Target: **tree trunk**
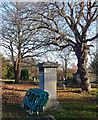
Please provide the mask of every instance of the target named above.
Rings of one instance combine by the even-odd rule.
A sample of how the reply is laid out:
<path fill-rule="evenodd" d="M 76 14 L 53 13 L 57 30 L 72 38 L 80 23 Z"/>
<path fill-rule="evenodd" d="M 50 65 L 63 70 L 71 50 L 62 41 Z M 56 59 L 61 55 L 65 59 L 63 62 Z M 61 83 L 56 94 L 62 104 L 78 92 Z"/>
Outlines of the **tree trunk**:
<path fill-rule="evenodd" d="M 67 59 L 65 59 L 65 80 L 67 76 Z"/>
<path fill-rule="evenodd" d="M 78 65 L 77 63 L 78 69 L 77 73 L 79 73 L 81 81 L 81 85 L 82 91 L 90 91 L 91 90 L 91 86 L 89 80 L 88 71 L 87 67 L 88 55 L 87 57 L 88 53 L 88 49 L 89 51 L 87 44 L 84 44 L 82 47 L 78 48 L 77 49 L 77 54 L 76 55 L 78 59 Z"/>
<path fill-rule="evenodd" d="M 15 66 L 15 70 L 14 68 L 15 76 L 15 84 L 18 84 L 20 80 L 20 66 L 21 62 L 19 62 L 17 63 L 16 61 Z"/>
<path fill-rule="evenodd" d="M 15 71 L 15 84 L 18 84 L 20 79 L 19 76 L 18 71 Z"/>

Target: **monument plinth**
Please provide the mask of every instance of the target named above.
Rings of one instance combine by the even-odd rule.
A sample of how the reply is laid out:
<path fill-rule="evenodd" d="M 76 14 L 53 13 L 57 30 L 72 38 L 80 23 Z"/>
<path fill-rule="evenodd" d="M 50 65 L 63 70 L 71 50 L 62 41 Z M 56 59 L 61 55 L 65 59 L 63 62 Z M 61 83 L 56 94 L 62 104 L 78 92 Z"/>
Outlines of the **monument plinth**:
<path fill-rule="evenodd" d="M 53 107 L 57 107 L 58 106 L 58 102 L 56 99 L 57 92 L 56 94 L 57 88 L 57 67 L 59 66 L 58 63 L 48 62 L 42 62 L 44 63 L 40 63 L 37 65 L 39 68 L 39 88 L 43 90 L 44 90 L 49 93 L 49 101 L 46 107 L 46 110 L 48 108 L 52 108 L 53 110 Z"/>

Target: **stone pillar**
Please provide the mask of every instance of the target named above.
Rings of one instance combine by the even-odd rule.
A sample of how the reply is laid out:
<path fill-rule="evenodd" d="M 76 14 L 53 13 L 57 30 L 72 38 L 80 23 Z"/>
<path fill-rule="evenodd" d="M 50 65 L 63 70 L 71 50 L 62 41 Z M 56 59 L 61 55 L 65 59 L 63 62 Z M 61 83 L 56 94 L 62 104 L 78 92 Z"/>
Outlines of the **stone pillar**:
<path fill-rule="evenodd" d="M 51 68 L 44 68 L 44 90 L 48 92 L 49 92 L 50 96 L 50 99 L 56 99 L 56 95 L 57 85 L 57 77 L 56 68 L 52 68 L 52 65 Z M 56 67 L 56 66 L 55 65 L 55 67 Z"/>
<path fill-rule="evenodd" d="M 56 99 L 56 91 L 57 87 L 56 89 L 57 83 L 57 75 L 56 70 L 58 66 L 58 64 L 57 63 L 43 62 L 44 63 L 40 63 L 37 65 L 39 68 L 39 88 L 48 92 L 49 92 L 50 96 L 50 99 Z"/>
<path fill-rule="evenodd" d="M 44 108 L 49 109 L 47 108 L 51 109 L 49 108 L 56 109 L 57 109 L 58 105 L 58 101 L 56 100 L 56 96 L 57 92 L 56 94 L 57 88 L 57 71 L 58 63 L 44 62 L 43 63 L 39 63 L 37 66 L 39 67 L 39 88 L 48 92 L 49 94 L 49 101 L 46 107 Z"/>

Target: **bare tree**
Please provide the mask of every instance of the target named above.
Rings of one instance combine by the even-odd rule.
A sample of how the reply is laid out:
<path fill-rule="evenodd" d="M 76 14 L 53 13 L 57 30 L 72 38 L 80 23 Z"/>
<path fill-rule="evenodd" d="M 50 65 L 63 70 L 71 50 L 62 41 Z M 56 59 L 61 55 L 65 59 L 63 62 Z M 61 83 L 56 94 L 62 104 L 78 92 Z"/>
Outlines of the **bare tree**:
<path fill-rule="evenodd" d="M 31 79 L 35 77 L 38 78 L 38 67 L 36 65 L 36 59 L 32 58 L 24 58 L 23 62 L 21 64 L 21 69 L 26 69 L 24 68 L 28 69 L 29 73 L 30 80 Z"/>
<path fill-rule="evenodd" d="M 38 50 L 43 42 L 42 40 L 39 40 L 39 36 L 38 35 L 39 31 L 37 30 L 35 30 L 36 23 L 35 23 L 32 21 L 28 21 L 29 18 L 30 20 L 30 15 L 28 9 L 29 11 L 31 3 L 15 2 L 3 2 L 2 5 L 2 46 L 6 48 L 7 54 L 9 51 L 9 57 L 11 57 L 13 63 L 13 67 L 15 75 L 15 83 L 19 83 L 20 76 L 20 72 L 21 62 L 22 62 L 24 58 L 37 56 L 38 55 L 42 52 Z"/>
<path fill-rule="evenodd" d="M 78 65 L 77 63 L 78 68 L 78 72 L 80 75 L 81 82 L 81 86 L 82 90 L 84 90 L 89 91 L 91 87 L 89 80 L 88 73 L 86 65 L 87 65 L 88 57 L 88 52 L 90 48 L 93 45 L 89 45 L 90 42 L 95 40 L 98 36 L 98 32 L 96 35 L 96 27 L 95 27 L 97 16 L 97 2 L 95 1 L 92 2 L 86 2 L 88 3 L 82 2 L 53 2 L 45 3 L 45 2 L 34 4 L 36 4 L 36 8 L 35 11 L 31 12 L 31 16 L 32 15 L 36 13 L 35 19 L 34 17 L 33 21 L 40 23 L 36 28 L 42 30 L 43 33 L 43 30 L 45 34 L 44 35 L 46 38 L 46 44 L 49 45 L 53 44 L 61 48 L 61 50 L 69 46 L 71 46 L 78 60 Z"/>
<path fill-rule="evenodd" d="M 70 62 L 70 58 L 71 48 L 66 48 L 68 49 L 64 49 L 58 53 L 58 57 L 60 58 L 62 62 L 63 73 L 65 80 L 67 77 L 66 78 L 67 74 L 68 65 Z"/>

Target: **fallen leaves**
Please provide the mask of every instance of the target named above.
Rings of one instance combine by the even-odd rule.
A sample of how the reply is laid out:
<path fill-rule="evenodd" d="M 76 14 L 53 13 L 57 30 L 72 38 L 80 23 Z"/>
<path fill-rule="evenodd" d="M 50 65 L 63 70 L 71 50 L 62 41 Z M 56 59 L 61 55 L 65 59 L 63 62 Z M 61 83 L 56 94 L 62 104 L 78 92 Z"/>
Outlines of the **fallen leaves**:
<path fill-rule="evenodd" d="M 64 111 L 60 111 L 60 115 L 59 113 L 55 113 L 58 114 L 61 116 L 65 117 L 66 115 L 70 115 L 71 118 L 71 116 L 73 117 L 77 116 L 79 119 L 79 117 L 83 118 L 90 117 L 88 118 L 95 117 L 96 117 L 95 107 L 96 105 L 95 98 L 93 101 L 92 97 L 96 96 L 95 95 L 93 90 L 93 94 L 83 94 L 85 93 L 81 94 L 79 91 L 82 89 L 78 88 L 67 88 L 66 90 L 62 90 L 62 87 L 59 87 L 59 89 L 57 89 L 57 99 L 61 104 L 62 108 L 63 106 Z M 22 101 L 27 90 L 29 90 L 29 88 L 39 88 L 39 86 L 38 85 L 26 84 L 3 84 L 2 87 L 2 102 L 4 103 L 3 110 L 3 117 L 6 117 L 7 115 L 13 117 L 13 116 L 15 117 L 19 117 L 24 114 L 27 114 L 24 112 L 25 113 L 18 112 L 18 110 L 16 112 L 12 113 L 14 108 L 15 107 L 15 110 L 18 106 L 19 108 L 19 104 L 22 104 Z M 8 107 L 7 106 L 7 105 L 10 104 L 12 105 L 12 109 L 10 112 Z M 8 111 L 5 109 L 8 108 Z M 18 104 L 16 107 L 15 106 L 17 104 Z M 6 115 L 4 114 L 5 112 L 6 114 Z M 8 113 L 9 110 L 9 115 Z M 14 107 L 13 106 L 14 105 Z"/>
<path fill-rule="evenodd" d="M 33 85 L 19 84 L 3 84 L 2 87 L 2 103 L 6 102 L 9 103 L 17 103 L 15 104 L 19 103 L 17 104 L 22 104 L 22 101 L 27 90 L 29 90 L 29 88 L 38 88 L 38 86 Z"/>

